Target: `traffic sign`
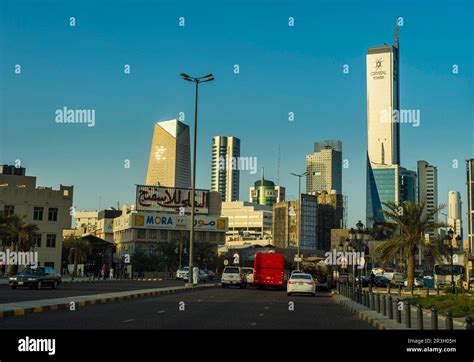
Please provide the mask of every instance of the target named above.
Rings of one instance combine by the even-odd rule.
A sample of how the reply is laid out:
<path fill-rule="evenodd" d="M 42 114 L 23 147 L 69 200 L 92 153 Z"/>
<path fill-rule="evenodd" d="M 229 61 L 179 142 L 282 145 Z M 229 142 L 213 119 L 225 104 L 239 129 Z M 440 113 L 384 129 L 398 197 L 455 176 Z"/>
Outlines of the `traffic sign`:
<path fill-rule="evenodd" d="M 228 265 L 228 261 L 226 258 L 223 262 L 226 267 Z"/>

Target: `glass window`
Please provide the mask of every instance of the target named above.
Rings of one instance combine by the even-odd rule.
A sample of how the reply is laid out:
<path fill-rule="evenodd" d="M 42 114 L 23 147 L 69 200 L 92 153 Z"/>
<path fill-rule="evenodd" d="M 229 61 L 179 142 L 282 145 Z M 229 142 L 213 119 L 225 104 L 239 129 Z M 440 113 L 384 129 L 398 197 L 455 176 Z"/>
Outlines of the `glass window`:
<path fill-rule="evenodd" d="M 41 234 L 38 235 L 33 238 L 33 245 L 37 247 L 41 247 Z"/>
<path fill-rule="evenodd" d="M 4 208 L 4 214 L 6 217 L 11 216 L 15 215 L 14 214 L 14 205 L 5 205 Z"/>
<path fill-rule="evenodd" d="M 137 232 L 137 239 L 145 239 L 146 237 L 146 229 L 138 229 Z"/>
<path fill-rule="evenodd" d="M 56 246 L 56 234 L 47 234 L 47 242 L 46 247 L 53 248 L 57 247 Z"/>
<path fill-rule="evenodd" d="M 48 216 L 48 220 L 51 221 L 57 221 L 58 212 L 58 208 L 49 208 Z"/>
<path fill-rule="evenodd" d="M 43 220 L 43 207 L 34 207 L 34 212 L 33 219 L 35 220 L 39 220 L 39 221 Z"/>

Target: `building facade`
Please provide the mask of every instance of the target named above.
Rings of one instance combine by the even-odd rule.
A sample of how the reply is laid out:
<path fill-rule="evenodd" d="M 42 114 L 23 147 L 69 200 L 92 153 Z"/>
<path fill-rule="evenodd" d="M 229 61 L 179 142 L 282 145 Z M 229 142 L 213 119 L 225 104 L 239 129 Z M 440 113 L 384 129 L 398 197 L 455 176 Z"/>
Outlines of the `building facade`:
<path fill-rule="evenodd" d="M 36 176 L 27 176 L 24 168 L 17 169 L 13 166 L 2 166 L 0 170 L 0 210 L 7 216 L 17 215 L 26 217 L 26 222 L 38 225 L 39 235 L 34 241 L 34 251 L 38 252 L 38 259 L 40 266 L 49 266 L 55 268 L 56 272 L 61 272 L 62 235 L 64 230 L 71 228 L 71 213 L 73 202 L 73 186 L 66 186 L 60 185 L 59 189 L 55 190 L 50 187 L 41 187 L 36 185 Z M 5 250 L 8 246 L 3 244 L 1 247 Z"/>
<path fill-rule="evenodd" d="M 266 245 L 272 243 L 272 207 L 243 201 L 234 201 L 230 202 L 223 202 L 221 216 L 228 218 L 228 230 L 226 234 L 226 245 L 232 246 L 246 244 L 253 244 Z"/>
<path fill-rule="evenodd" d="M 461 196 L 459 192 L 455 191 L 448 191 L 448 226 L 454 229 L 455 234 L 454 237 L 460 236 L 463 237 L 462 220 L 462 205 Z"/>
<path fill-rule="evenodd" d="M 154 130 L 150 152 L 146 181 L 146 185 L 159 185 L 169 187 L 174 187 L 191 188 L 190 140 L 189 126 L 175 119 L 167 121 L 157 122 L 154 127 Z"/>
<path fill-rule="evenodd" d="M 331 229 L 339 229 L 343 227 L 343 214 L 344 216 L 343 196 L 337 193 L 334 191 L 329 193 L 325 191 L 316 194 L 318 210 L 317 233 L 317 237 L 318 243 L 317 248 L 318 250 L 329 251 L 331 246 Z"/>
<path fill-rule="evenodd" d="M 315 195 L 301 194 L 301 201 L 286 201 L 273 204 L 273 211 L 272 235 L 274 246 L 280 248 L 297 248 L 299 242 L 302 253 L 315 253 L 318 245 L 317 234 L 318 210 L 317 199 Z"/>
<path fill-rule="evenodd" d="M 425 208 L 422 217 L 424 218 L 435 209 L 438 207 L 438 188 L 437 171 L 437 167 L 429 164 L 428 162 L 422 160 L 417 162 L 418 176 L 418 202 L 426 201 Z M 436 213 L 428 218 L 430 222 L 438 222 L 438 214 Z M 428 231 L 429 237 L 435 237 L 437 234 L 437 230 L 433 229 Z"/>
<path fill-rule="evenodd" d="M 329 192 L 335 190 L 337 194 L 342 194 L 342 142 L 335 140 L 327 140 L 322 142 L 316 142 L 314 145 L 314 153 L 306 156 L 306 169 L 307 173 L 306 180 L 306 193 Z"/>
<path fill-rule="evenodd" d="M 239 199 L 240 175 L 240 171 L 238 167 L 233 167 L 238 164 L 240 156 L 240 139 L 232 136 L 215 136 L 212 141 L 212 153 L 211 176 L 211 191 L 215 191 L 220 192 L 222 201 L 235 201 Z"/>

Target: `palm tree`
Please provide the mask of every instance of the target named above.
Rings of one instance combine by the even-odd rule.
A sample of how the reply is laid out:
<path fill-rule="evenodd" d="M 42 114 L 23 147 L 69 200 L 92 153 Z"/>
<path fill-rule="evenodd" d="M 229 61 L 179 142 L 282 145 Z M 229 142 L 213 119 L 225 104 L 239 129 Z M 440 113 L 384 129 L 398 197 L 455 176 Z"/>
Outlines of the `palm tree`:
<path fill-rule="evenodd" d="M 90 250 L 90 245 L 88 240 L 86 239 L 71 235 L 64 239 L 63 246 L 64 248 L 69 249 L 68 258 L 69 263 L 74 263 L 73 278 L 77 276 L 77 265 L 86 261 Z"/>
<path fill-rule="evenodd" d="M 394 230 L 389 239 L 376 246 L 374 250 L 375 254 L 379 256 L 382 262 L 386 263 L 398 257 L 406 261 L 406 270 L 408 283 L 408 287 L 413 294 L 415 266 L 415 259 L 417 250 L 423 248 L 438 261 L 444 253 L 444 249 L 440 240 L 434 239 L 427 241 L 425 236 L 430 230 L 434 230 L 447 225 L 429 220 L 445 207 L 445 205 L 441 205 L 429 211 L 425 212 L 426 201 L 424 200 L 419 203 L 414 202 L 404 202 L 400 205 L 393 202 L 384 202 L 386 209 L 382 211 L 387 221 L 381 222 L 381 226 L 389 230 Z"/>
<path fill-rule="evenodd" d="M 25 252 L 30 251 L 33 246 L 34 248 L 34 238 L 40 235 L 38 226 L 35 224 L 28 223 L 26 216 L 11 215 L 7 217 L 1 214 L 0 219 L 0 238 L 10 247 L 12 251 Z M 18 269 L 18 265 L 9 265 L 8 268 L 7 274 L 11 275 Z"/>

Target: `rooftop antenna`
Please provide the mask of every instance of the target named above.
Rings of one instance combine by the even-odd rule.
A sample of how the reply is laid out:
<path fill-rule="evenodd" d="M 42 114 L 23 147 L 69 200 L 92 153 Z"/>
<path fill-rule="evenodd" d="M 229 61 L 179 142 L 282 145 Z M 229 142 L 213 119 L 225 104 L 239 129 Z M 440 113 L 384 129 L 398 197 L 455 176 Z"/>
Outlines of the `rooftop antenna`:
<path fill-rule="evenodd" d="M 399 45 L 399 31 L 398 22 L 399 18 L 397 15 L 396 19 L 395 32 L 394 46 L 398 51 Z"/>
<path fill-rule="evenodd" d="M 264 182 L 264 167 L 262 167 L 261 180 L 261 186 L 263 186 Z"/>
<path fill-rule="evenodd" d="M 280 144 L 278 145 L 277 158 L 277 185 L 280 185 Z"/>

